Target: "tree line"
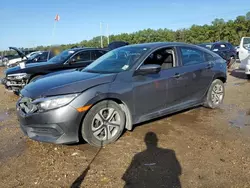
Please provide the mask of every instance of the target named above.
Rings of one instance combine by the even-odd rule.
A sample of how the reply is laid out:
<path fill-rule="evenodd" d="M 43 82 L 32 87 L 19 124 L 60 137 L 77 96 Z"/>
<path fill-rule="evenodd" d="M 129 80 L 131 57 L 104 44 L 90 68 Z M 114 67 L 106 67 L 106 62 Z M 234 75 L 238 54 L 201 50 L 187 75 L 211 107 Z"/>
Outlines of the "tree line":
<path fill-rule="evenodd" d="M 171 42 L 175 41 L 178 42 L 182 42 L 196 44 L 208 42 L 224 41 L 228 41 L 234 45 L 239 45 L 241 38 L 245 36 L 250 36 L 250 11 L 244 16 L 239 16 L 234 20 L 225 21 L 224 19 L 215 19 L 211 24 L 199 25 L 193 25 L 189 28 L 185 28 L 176 30 L 164 29 L 156 29 L 158 30 L 150 29 L 146 29 L 142 30 L 132 33 L 123 33 L 116 35 L 110 35 L 110 41 L 125 41 L 131 44 L 165 41 Z M 84 40 L 78 43 L 72 44 L 64 44 L 57 46 L 62 50 L 71 48 L 75 46 L 84 47 L 100 47 L 100 42 L 101 36 L 97 36 L 89 40 Z M 34 50 L 47 50 L 51 48 L 51 46 L 37 46 Z M 106 36 L 103 36 L 103 40 L 104 46 L 108 46 Z"/>

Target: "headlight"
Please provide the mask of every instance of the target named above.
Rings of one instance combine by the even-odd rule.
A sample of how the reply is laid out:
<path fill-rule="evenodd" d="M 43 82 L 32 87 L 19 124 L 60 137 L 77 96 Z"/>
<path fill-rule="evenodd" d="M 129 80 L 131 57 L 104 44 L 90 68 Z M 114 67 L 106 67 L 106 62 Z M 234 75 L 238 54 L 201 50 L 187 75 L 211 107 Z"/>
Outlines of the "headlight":
<path fill-rule="evenodd" d="M 27 78 L 28 75 L 25 73 L 20 73 L 16 74 L 10 74 L 6 76 L 9 77 L 13 79 L 20 80 L 24 78 Z"/>
<path fill-rule="evenodd" d="M 42 98 L 34 100 L 32 103 L 37 105 L 37 106 L 40 111 L 44 111 L 53 109 L 58 108 L 64 106 L 69 103 L 79 95 L 77 94 L 72 94 L 68 95 L 63 95 L 54 97 Z"/>

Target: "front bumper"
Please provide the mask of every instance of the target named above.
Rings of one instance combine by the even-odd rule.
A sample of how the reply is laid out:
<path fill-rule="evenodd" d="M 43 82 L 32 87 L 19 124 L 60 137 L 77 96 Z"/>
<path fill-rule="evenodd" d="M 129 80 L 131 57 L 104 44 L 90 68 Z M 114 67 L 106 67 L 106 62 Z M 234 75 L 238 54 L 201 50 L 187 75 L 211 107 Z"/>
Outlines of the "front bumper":
<path fill-rule="evenodd" d="M 4 78 L 2 79 L 1 80 L 1 85 L 2 83 L 5 87 L 7 89 L 11 91 L 18 92 L 26 85 L 27 81 L 26 79 L 17 80 L 5 78 Z"/>
<path fill-rule="evenodd" d="M 20 124 L 22 131 L 30 138 L 37 141 L 53 143 L 58 144 L 64 144 L 75 143 L 79 142 L 79 129 L 83 115 L 83 114 L 78 112 L 76 109 L 69 105 L 56 109 L 45 112 L 39 112 L 30 114 L 26 114 L 20 107 L 17 102 L 17 114 Z"/>

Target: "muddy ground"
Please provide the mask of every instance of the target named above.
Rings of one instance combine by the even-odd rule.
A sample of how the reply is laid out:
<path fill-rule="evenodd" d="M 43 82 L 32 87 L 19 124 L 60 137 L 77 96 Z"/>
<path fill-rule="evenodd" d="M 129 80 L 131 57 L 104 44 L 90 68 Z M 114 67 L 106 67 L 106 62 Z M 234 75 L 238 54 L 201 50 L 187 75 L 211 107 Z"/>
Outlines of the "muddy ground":
<path fill-rule="evenodd" d="M 212 187 L 232 187 L 236 188 L 250 187 L 250 82 L 244 78 L 243 74 L 233 71 L 233 75 L 229 75 L 226 87 L 226 96 L 223 104 L 220 109 L 212 110 L 201 107 L 186 111 L 136 126 L 132 132 L 127 132 L 114 144 L 108 145 L 100 150 L 87 144 L 67 145 L 58 145 L 41 143 L 28 139 L 21 131 L 15 113 L 15 104 L 17 97 L 13 94 L 5 91 L 4 87 L 0 85 L 0 187 L 73 187 L 112 187 L 117 188 L 125 186 L 125 182 L 129 183 L 140 182 L 135 187 L 168 187 L 178 186 L 187 187 Z M 147 149 L 144 140 L 145 134 L 151 143 L 156 143 L 158 138 L 158 146 L 152 144 Z M 0 77 L 3 77 L 3 68 L 0 68 Z"/>

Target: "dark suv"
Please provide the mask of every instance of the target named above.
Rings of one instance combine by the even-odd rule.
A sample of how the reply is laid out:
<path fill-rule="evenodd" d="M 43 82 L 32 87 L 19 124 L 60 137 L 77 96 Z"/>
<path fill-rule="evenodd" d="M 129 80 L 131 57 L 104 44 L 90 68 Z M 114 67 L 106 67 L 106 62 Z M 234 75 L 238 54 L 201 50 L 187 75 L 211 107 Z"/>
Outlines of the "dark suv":
<path fill-rule="evenodd" d="M 228 67 L 236 61 L 237 57 L 237 51 L 236 51 L 234 46 L 228 42 L 217 42 L 213 43 L 206 43 L 200 44 L 198 45 L 207 48 L 221 56 L 221 57 L 227 61 L 227 63 Z"/>
<path fill-rule="evenodd" d="M 66 50 L 50 59 L 49 61 L 41 63 L 31 63 L 24 66 L 26 67 L 18 66 L 5 70 L 5 77 L 2 81 L 6 88 L 13 91 L 18 94 L 21 89 L 27 84 L 33 81 L 39 77 L 55 71 L 73 70 L 77 68 L 84 68 L 98 58 L 107 52 L 106 50 L 94 48 L 78 48 Z"/>

